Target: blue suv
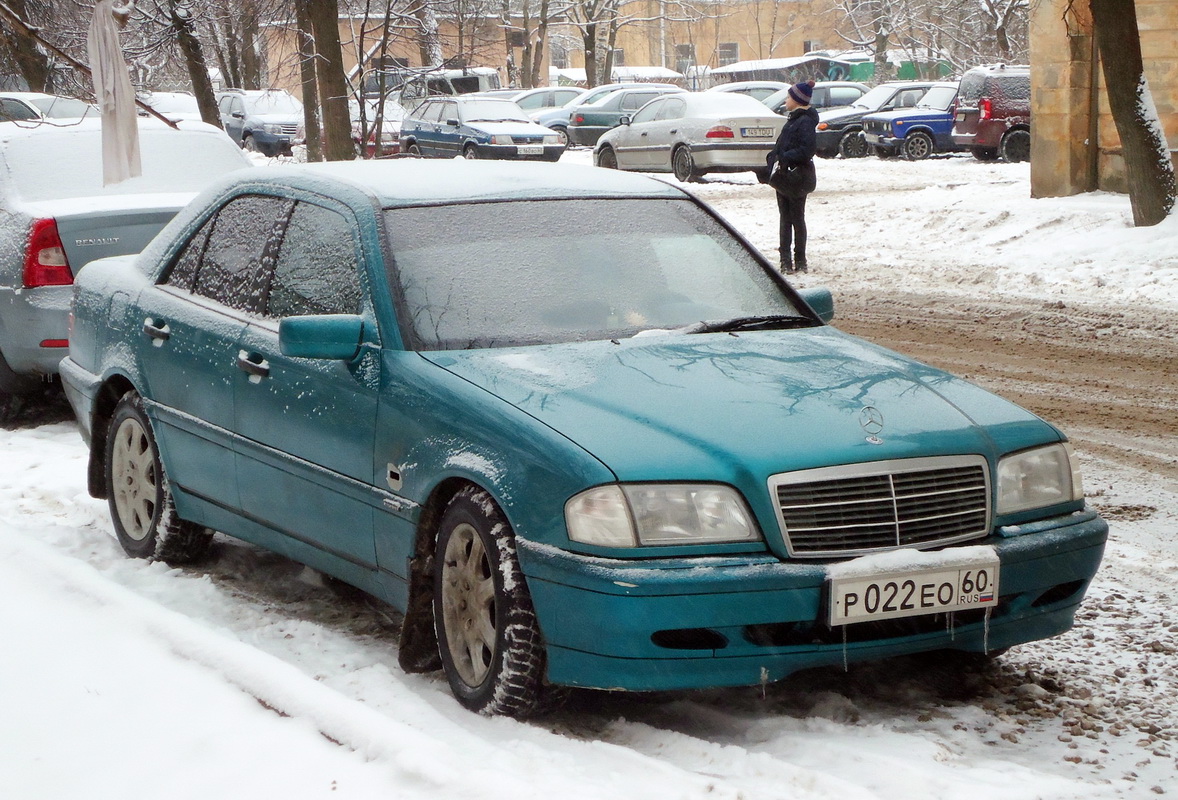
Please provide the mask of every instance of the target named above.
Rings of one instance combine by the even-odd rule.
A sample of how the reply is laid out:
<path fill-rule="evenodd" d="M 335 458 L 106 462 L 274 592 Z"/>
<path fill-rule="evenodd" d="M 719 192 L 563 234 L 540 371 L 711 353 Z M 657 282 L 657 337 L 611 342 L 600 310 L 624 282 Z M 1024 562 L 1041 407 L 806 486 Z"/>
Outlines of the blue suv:
<path fill-rule="evenodd" d="M 921 160 L 936 152 L 947 152 L 959 150 L 952 138 L 958 91 L 958 82 L 946 82 L 933 85 L 914 107 L 866 115 L 863 120 L 864 139 L 879 157 L 884 158 L 901 155 L 910 160 Z"/>

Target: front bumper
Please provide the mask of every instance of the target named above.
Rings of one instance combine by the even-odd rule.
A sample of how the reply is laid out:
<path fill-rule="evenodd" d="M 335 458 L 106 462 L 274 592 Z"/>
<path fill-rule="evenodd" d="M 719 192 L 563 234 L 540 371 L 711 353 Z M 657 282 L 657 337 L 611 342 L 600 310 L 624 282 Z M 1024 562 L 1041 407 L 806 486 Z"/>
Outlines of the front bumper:
<path fill-rule="evenodd" d="M 819 153 L 830 154 L 837 154 L 840 142 L 846 130 L 840 129 L 836 130 L 835 129 L 816 131 L 816 148 Z"/>
<path fill-rule="evenodd" d="M 771 556 L 625 561 L 582 556 L 519 540 L 518 551 L 548 648 L 548 678 L 555 684 L 642 691 L 749 685 L 779 680 L 798 670 L 940 649 L 986 652 L 1056 635 L 1071 628 L 1075 612 L 1101 560 L 1109 526 L 1093 512 L 1086 510 L 968 543 L 993 545 L 1001 558 L 1001 598 L 986 620 L 982 611 L 959 612 L 955 621 L 936 615 L 831 628 L 826 625 L 826 569 L 822 563 L 779 560 Z"/>
<path fill-rule="evenodd" d="M 532 151 L 526 150 L 521 150 L 522 145 L 504 145 L 478 144 L 476 148 L 479 158 L 484 159 L 507 160 L 547 161 L 554 162 L 560 158 L 564 151 L 563 145 L 556 144 L 532 146 Z M 539 152 L 534 151 L 538 146 Z"/>

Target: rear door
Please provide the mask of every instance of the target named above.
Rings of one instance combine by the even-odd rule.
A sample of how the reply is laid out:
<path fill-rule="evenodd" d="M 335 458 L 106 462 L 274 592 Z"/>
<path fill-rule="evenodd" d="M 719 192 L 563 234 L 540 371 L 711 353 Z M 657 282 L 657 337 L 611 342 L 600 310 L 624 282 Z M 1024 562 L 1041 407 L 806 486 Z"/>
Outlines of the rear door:
<path fill-rule="evenodd" d="M 254 310 L 264 258 L 271 257 L 276 241 L 276 221 L 288 213 L 289 201 L 267 196 L 247 195 L 232 199 L 202 225 L 179 252 L 161 282 L 142 291 L 136 301 L 142 323 L 133 343 L 144 378 L 144 394 L 170 480 L 178 489 L 178 512 L 190 519 L 201 520 L 200 514 L 186 514 L 184 493 L 225 509 L 239 510 L 234 451 L 234 388 L 238 375 L 237 344 Z"/>

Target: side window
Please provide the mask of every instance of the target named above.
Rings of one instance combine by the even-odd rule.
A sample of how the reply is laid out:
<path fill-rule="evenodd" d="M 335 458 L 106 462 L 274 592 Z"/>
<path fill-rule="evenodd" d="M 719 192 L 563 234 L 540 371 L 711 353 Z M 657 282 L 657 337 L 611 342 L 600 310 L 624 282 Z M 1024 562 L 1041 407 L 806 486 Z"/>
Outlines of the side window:
<path fill-rule="evenodd" d="M 897 108 L 903 108 L 914 107 L 927 90 L 923 89 L 917 89 L 915 90 L 907 90 L 899 94 L 895 104 Z"/>
<path fill-rule="evenodd" d="M 621 109 L 628 110 L 638 109 L 653 98 L 659 96 L 655 93 L 647 92 L 636 92 L 625 95 L 622 100 Z"/>
<path fill-rule="evenodd" d="M 276 260 L 263 314 L 273 317 L 319 314 L 359 314 L 361 293 L 354 236 L 346 218 L 341 213 L 302 201 L 295 206 Z"/>
<path fill-rule="evenodd" d="M 189 291 L 193 289 L 196 274 L 211 230 L 215 220 L 215 216 L 207 221 L 192 237 L 183 248 L 174 262 L 164 281 L 165 284 L 175 286 Z"/>
<path fill-rule="evenodd" d="M 632 118 L 632 123 L 639 123 L 652 121 L 658 117 L 659 113 L 665 106 L 665 101 L 657 100 L 650 103 L 634 114 Z"/>
<path fill-rule="evenodd" d="M 517 105 L 522 109 L 535 109 L 544 107 L 546 102 L 549 98 L 551 92 L 539 92 L 517 101 Z"/>
<path fill-rule="evenodd" d="M 830 96 L 830 91 L 824 87 L 814 87 L 812 95 L 812 99 L 810 105 L 817 107 L 825 107 L 832 104 Z"/>
<path fill-rule="evenodd" d="M 458 104 L 454 102 L 439 103 L 440 109 L 439 121 L 444 124 L 447 120 L 460 118 L 460 114 Z"/>
<path fill-rule="evenodd" d="M 555 98 L 553 103 L 557 106 L 562 106 L 579 96 L 581 90 L 579 89 L 561 90 L 559 89 L 554 92 Z"/>
<path fill-rule="evenodd" d="M 670 98 L 665 101 L 658 119 L 669 120 L 680 119 L 686 114 L 686 104 L 682 99 L 676 98 Z"/>
<path fill-rule="evenodd" d="M 218 211 L 196 273 L 193 292 L 242 311 L 257 311 L 260 306 L 260 294 L 266 271 L 271 268 L 290 214 L 292 200 L 267 196 L 248 195 L 233 199 Z"/>
<path fill-rule="evenodd" d="M 0 119 L 7 120 L 23 120 L 36 119 L 37 115 L 20 101 L 4 98 L 0 100 Z"/>
<path fill-rule="evenodd" d="M 420 104 L 417 109 L 413 112 L 412 116 L 424 121 L 436 121 L 436 116 L 437 104 L 431 101 L 427 101 Z"/>
<path fill-rule="evenodd" d="M 829 90 L 829 106 L 850 105 L 862 95 L 862 91 L 854 87 L 831 87 Z"/>

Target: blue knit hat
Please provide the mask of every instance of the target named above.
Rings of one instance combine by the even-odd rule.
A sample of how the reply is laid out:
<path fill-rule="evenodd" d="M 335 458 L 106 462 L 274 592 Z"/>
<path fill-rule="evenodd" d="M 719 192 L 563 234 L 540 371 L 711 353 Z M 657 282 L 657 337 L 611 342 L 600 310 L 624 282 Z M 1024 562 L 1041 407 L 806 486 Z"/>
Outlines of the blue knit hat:
<path fill-rule="evenodd" d="M 797 83 L 788 88 L 788 94 L 798 103 L 802 105 L 809 105 L 811 101 L 813 89 L 815 82 L 812 80 L 804 82 Z"/>

